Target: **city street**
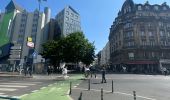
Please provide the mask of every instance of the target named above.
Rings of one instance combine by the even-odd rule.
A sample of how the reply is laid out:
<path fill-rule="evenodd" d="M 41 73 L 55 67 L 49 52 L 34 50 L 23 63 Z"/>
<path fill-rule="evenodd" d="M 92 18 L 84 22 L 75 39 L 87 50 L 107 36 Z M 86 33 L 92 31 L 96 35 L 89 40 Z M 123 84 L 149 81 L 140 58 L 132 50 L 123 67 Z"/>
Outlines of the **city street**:
<path fill-rule="evenodd" d="M 102 87 L 104 91 L 103 98 L 103 100 L 111 100 L 111 98 L 113 98 L 112 100 L 134 100 L 133 93 L 133 91 L 136 91 L 136 100 L 170 100 L 170 94 L 169 96 L 170 90 L 170 76 L 154 75 L 139 75 L 121 74 L 110 74 L 108 75 L 107 76 L 107 83 L 101 83 L 101 75 L 97 75 L 97 79 L 93 78 L 92 77 L 90 87 L 91 85 L 91 89 L 92 90 L 88 91 L 88 80 L 83 81 L 83 82 L 73 89 L 71 97 L 75 100 L 77 100 L 80 95 L 81 90 L 82 92 L 82 99 L 85 100 L 101 100 L 101 93 L 100 91 Z M 112 81 L 113 79 L 114 87 L 114 93 L 111 93 L 112 89 Z"/>
<path fill-rule="evenodd" d="M 14 77 L 8 78 L 4 77 L 0 77 L 0 96 L 6 96 L 19 97 L 23 95 L 30 94 L 28 93 L 36 92 L 36 91 L 48 86 L 48 85 L 58 82 L 54 79 L 56 79 L 57 75 L 48 76 L 46 75 L 34 75 L 33 78 Z"/>

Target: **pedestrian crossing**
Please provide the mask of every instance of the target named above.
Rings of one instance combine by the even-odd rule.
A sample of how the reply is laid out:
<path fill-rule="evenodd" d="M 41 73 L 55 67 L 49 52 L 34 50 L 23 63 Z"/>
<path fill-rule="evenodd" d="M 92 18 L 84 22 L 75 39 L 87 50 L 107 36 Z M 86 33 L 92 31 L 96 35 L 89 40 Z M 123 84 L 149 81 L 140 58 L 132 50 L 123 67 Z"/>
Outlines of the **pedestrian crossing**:
<path fill-rule="evenodd" d="M 3 81 L 0 81 L 0 96 L 15 96 L 13 95 L 8 95 L 13 93 L 11 92 L 16 92 L 20 90 L 23 90 L 27 88 L 41 84 L 43 82 L 36 82 L 32 81 L 34 82 L 28 81 L 5 81 L 7 82 Z"/>

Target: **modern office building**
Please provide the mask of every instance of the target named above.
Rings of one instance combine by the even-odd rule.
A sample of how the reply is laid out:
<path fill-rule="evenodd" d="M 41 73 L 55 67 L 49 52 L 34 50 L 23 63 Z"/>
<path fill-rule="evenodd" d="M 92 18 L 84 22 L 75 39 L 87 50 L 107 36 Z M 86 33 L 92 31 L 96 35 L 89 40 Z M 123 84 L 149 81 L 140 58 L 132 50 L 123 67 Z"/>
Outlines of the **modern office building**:
<path fill-rule="evenodd" d="M 144 4 L 136 4 L 131 0 L 126 0 L 123 5 L 121 10 L 118 12 L 118 16 L 116 17 L 114 22 L 110 29 L 109 41 L 110 43 L 110 52 L 111 54 L 110 59 L 111 65 L 116 67 L 116 68 L 121 70 L 121 66 L 126 66 L 128 72 L 144 72 L 142 73 L 156 72 L 160 71 L 164 68 L 170 69 L 170 8 L 166 3 L 166 2 L 160 5 L 156 4 L 151 5 L 148 1 Z"/>
<path fill-rule="evenodd" d="M 66 36 L 71 33 L 81 31 L 81 28 L 80 17 L 79 13 L 74 10 L 71 6 L 68 6 L 66 7 L 56 15 L 56 20 L 61 31 L 61 36 Z"/>
<path fill-rule="evenodd" d="M 36 9 L 34 12 L 28 12 L 24 9 L 20 7 L 12 0 L 11 1 L 7 6 L 5 9 L 5 12 L 0 14 L 0 46 L 9 43 L 13 43 L 21 46 L 21 52 L 19 53 L 21 61 L 20 59 L 19 63 L 24 63 L 24 57 L 31 58 L 33 52 L 37 52 L 34 54 L 39 57 L 36 57 L 35 56 L 34 63 L 36 63 L 41 62 L 42 60 L 39 53 L 41 53 L 42 48 L 41 45 L 42 43 L 46 42 L 48 35 L 49 25 L 51 14 L 51 13 L 50 9 L 46 7 L 44 10 L 44 12 L 38 12 L 40 11 Z M 30 44 L 27 42 L 29 41 L 33 42 Z M 10 60 L 13 58 L 9 58 Z"/>

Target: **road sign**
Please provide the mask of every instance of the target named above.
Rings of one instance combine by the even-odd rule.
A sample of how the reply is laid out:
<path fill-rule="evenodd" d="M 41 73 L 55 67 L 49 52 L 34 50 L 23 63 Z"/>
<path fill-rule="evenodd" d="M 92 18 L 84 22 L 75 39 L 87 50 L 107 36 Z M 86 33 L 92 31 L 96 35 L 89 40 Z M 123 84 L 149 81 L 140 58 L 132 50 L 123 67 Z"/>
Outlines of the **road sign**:
<path fill-rule="evenodd" d="M 21 45 L 17 44 L 13 44 L 15 45 L 10 48 L 11 50 L 10 51 L 10 55 L 8 60 L 17 60 L 21 58 Z"/>
<path fill-rule="evenodd" d="M 34 58 L 37 56 L 37 52 L 35 50 L 32 55 Z"/>

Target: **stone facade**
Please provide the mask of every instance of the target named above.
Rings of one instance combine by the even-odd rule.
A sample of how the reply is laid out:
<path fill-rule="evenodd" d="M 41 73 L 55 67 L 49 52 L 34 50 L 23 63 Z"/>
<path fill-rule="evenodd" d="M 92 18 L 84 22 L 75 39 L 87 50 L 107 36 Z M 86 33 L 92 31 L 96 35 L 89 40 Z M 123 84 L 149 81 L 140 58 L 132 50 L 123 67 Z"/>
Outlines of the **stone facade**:
<path fill-rule="evenodd" d="M 165 63 L 160 63 L 160 61 L 170 59 L 170 10 L 169 6 L 165 3 L 164 3 L 160 5 L 156 4 L 152 5 L 147 2 L 144 4 L 136 4 L 131 0 L 126 0 L 123 5 L 117 16 L 110 29 L 109 39 L 110 45 L 110 63 L 116 70 L 120 71 L 122 70 L 122 66 L 125 66 L 129 72 L 141 72 L 145 73 L 152 72 L 159 72 L 164 66 L 168 69 L 170 68 L 170 64 L 163 62 Z"/>

